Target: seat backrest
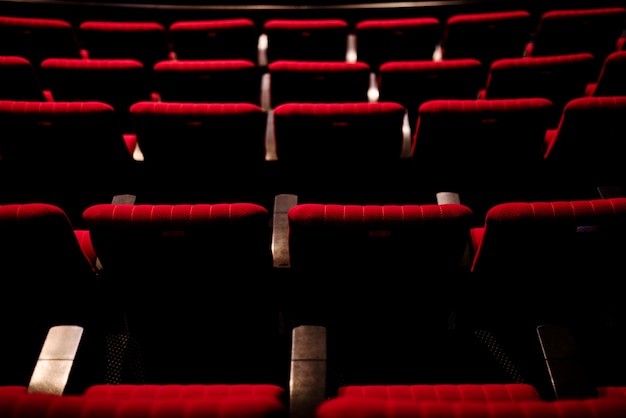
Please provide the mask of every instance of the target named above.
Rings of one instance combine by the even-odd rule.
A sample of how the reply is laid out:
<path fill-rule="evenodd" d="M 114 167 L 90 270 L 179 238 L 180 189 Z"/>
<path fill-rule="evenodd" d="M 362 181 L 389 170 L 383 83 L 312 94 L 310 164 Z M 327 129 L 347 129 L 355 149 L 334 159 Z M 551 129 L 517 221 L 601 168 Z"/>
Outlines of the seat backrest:
<path fill-rule="evenodd" d="M 272 108 L 287 103 L 326 103 L 349 102 L 367 102 L 370 79 L 370 66 L 363 62 L 350 63 L 345 61 L 340 62 L 318 61 L 290 61 L 280 60 L 268 63 L 268 69 L 270 76 L 270 100 Z"/>
<path fill-rule="evenodd" d="M 171 43 L 173 52 L 178 60 L 203 60 L 207 59 L 220 60 L 241 59 L 258 63 L 258 46 L 260 30 L 252 19 L 244 18 L 223 18 L 225 19 L 197 20 L 190 21 L 182 20 L 172 22 L 168 28 L 168 39 Z"/>
<path fill-rule="evenodd" d="M 173 383 L 164 385 L 156 384 L 95 384 L 85 390 L 84 396 L 88 397 L 108 399 L 129 399 L 136 398 L 160 400 L 173 399 L 211 398 L 215 399 L 245 396 L 265 396 L 284 401 L 286 394 L 285 389 L 279 386 L 270 384 L 251 384 L 247 383 L 235 384 L 190 384 Z"/>
<path fill-rule="evenodd" d="M 79 24 L 77 31 L 78 36 L 89 58 L 98 59 L 124 58 L 137 60 L 144 64 L 145 71 L 151 76 L 153 67 L 159 61 L 170 59 L 170 50 L 167 38 L 167 29 L 162 23 L 146 21 L 136 22 L 98 21 L 88 20 Z"/>
<path fill-rule="evenodd" d="M 263 396 L 240 396 L 229 398 L 203 398 L 158 400 L 146 399 L 102 399 L 79 396 L 60 396 L 48 394 L 23 394 L 19 395 L 0 397 L 0 410 L 18 418 L 45 418 L 58 415 L 70 418 L 78 418 L 85 415 L 96 415 L 117 418 L 125 417 L 136 418 L 154 415 L 174 415 L 181 418 L 190 418 L 199 415 L 209 418 L 233 418 L 241 414 L 253 418 L 283 418 L 287 416 L 285 403 Z"/>
<path fill-rule="evenodd" d="M 273 200 L 273 192 L 268 192 L 266 157 L 266 143 L 267 114 L 260 106 L 249 103 L 192 103 L 138 102 L 130 108 L 134 118 L 137 142 L 144 155 L 143 167 L 146 180 L 143 184 L 143 196 L 137 196 L 145 202 L 230 202 L 234 200 L 252 201 L 262 205 Z"/>
<path fill-rule="evenodd" d="M 26 169 L 34 169 L 43 174 L 47 168 L 63 168 L 87 169 L 91 166 L 94 170 L 114 167 L 123 172 L 132 161 L 124 142 L 115 111 L 110 105 L 95 101 L 55 102 L 0 101 L 0 117 L 3 125 L 7 130 L 2 137 L 2 148 L 0 152 L 4 162 Z M 28 142 L 22 141 L 24 137 L 30 138 Z"/>
<path fill-rule="evenodd" d="M 202 165 L 204 169 L 210 169 L 207 165 L 217 165 L 221 167 L 242 168 L 250 165 L 261 165 L 265 159 L 265 135 L 267 114 L 257 105 L 246 103 L 188 103 L 142 102 L 133 105 L 131 111 L 135 120 L 138 143 L 144 155 L 144 163 L 164 167 L 181 167 L 196 164 Z"/>
<path fill-rule="evenodd" d="M 380 385 L 344 386 L 339 388 L 338 396 L 369 398 L 398 399 L 413 400 L 421 402 L 426 401 L 470 401 L 474 402 L 481 401 L 489 402 L 498 401 L 508 401 L 541 400 L 539 393 L 533 386 L 527 383 L 494 383 L 476 384 L 472 383 L 454 384 L 443 384 L 390 385 Z"/>
<path fill-rule="evenodd" d="M 555 108 L 555 121 L 557 122 L 566 103 L 575 98 L 584 96 L 587 84 L 594 76 L 592 70 L 594 56 L 587 53 L 538 57 L 511 58 L 498 60 L 491 65 L 486 84 L 484 98 L 490 99 L 543 97 L 551 101 Z"/>
<path fill-rule="evenodd" d="M 414 61 L 392 61 L 384 63 L 379 68 L 377 80 L 380 101 L 396 102 L 402 104 L 407 110 L 410 127 L 414 130 L 419 107 L 424 102 L 437 99 L 476 99 L 480 89 L 484 87 L 486 78 L 484 67 L 480 61 L 472 58 L 464 59 L 450 59 L 439 61 L 428 60 Z"/>
<path fill-rule="evenodd" d="M 405 110 L 399 103 L 381 102 L 374 103 L 357 102 L 353 103 L 286 103 L 275 108 L 273 112 L 277 159 L 289 162 L 318 164 L 322 161 L 334 161 L 342 164 L 363 163 L 374 161 L 397 161 L 401 156 L 403 136 L 402 127 Z"/>
<path fill-rule="evenodd" d="M 250 203 L 223 204 L 137 205 L 100 204 L 87 208 L 83 215 L 89 228 L 93 245 L 104 270 L 131 277 L 133 273 L 148 272 L 180 272 L 181 281 L 185 273 L 201 277 L 223 264 L 233 269 L 247 271 L 263 271 L 271 262 L 269 247 L 268 213 L 264 207 Z M 143 277 L 149 280 L 146 274 L 133 278 L 141 282 Z"/>
<path fill-rule="evenodd" d="M 421 403 L 407 400 L 395 400 L 339 398 L 329 400 L 320 406 L 316 414 L 316 418 L 337 418 L 349 413 L 351 417 L 359 418 L 375 414 L 380 417 L 391 418 L 411 417 L 420 418 L 433 418 L 443 416 L 448 416 L 458 418 L 466 418 L 478 416 L 489 416 L 495 418 L 502 418 L 514 416 L 557 416 L 571 418 L 577 417 L 584 418 L 616 418 L 621 416 L 626 405 L 625 400 L 617 399 L 562 400 L 556 402 L 534 401 L 504 402 L 425 402 Z"/>
<path fill-rule="evenodd" d="M 322 272 L 339 271 L 347 273 L 369 271 L 388 271 L 392 278 L 394 271 L 404 271 L 417 278 L 421 273 L 426 274 L 436 272 L 453 272 L 459 270 L 465 247 L 471 210 L 461 205 L 354 205 L 302 203 L 291 208 L 288 213 L 289 229 L 289 253 L 292 268 L 309 272 L 313 270 Z"/>
<path fill-rule="evenodd" d="M 626 7 L 600 7 L 598 8 L 576 8 L 569 10 L 548 10 L 541 15 L 528 51 L 530 56 L 545 56 L 581 53 L 583 52 L 592 54 L 600 66 L 608 54 L 615 51 L 616 44 L 623 31 L 626 18 Z"/>
<path fill-rule="evenodd" d="M 86 204 L 110 201 L 114 194 L 133 192 L 136 165 L 127 149 L 115 110 L 110 105 L 100 102 L 48 102 L 0 101 L 0 123 L 6 130 L 0 141 L 0 154 L 2 158 L 2 168 L 12 181 L 6 184 L 5 194 L 15 201 L 29 201 L 53 203 L 63 208 L 77 228 L 82 222 L 80 215 Z"/>
<path fill-rule="evenodd" d="M 622 269 L 622 256 L 626 248 L 625 242 L 622 238 L 626 224 L 626 198 L 569 201 L 504 203 L 494 207 L 489 211 L 485 220 L 483 235 L 473 262 L 473 271 L 479 274 L 501 274 L 507 272 L 514 272 L 525 276 L 530 273 L 542 272 L 552 278 L 555 283 L 543 282 L 542 287 L 545 291 L 562 289 L 568 272 L 589 273 L 599 278 L 601 272 L 610 272 L 614 274 Z"/>
<path fill-rule="evenodd" d="M 284 329 L 279 304 L 280 286 L 271 280 L 270 216 L 266 208 L 250 203 L 150 205 L 111 204 L 95 205 L 85 210 L 84 217 L 91 234 L 92 241 L 102 266 L 101 274 L 111 291 L 110 297 L 119 304 L 126 318 L 128 337 L 135 342 L 139 357 L 131 357 L 142 374 L 131 376 L 132 362 L 122 364 L 122 383 L 182 384 L 215 383 L 267 383 L 286 387 L 290 337 Z M 226 269 L 229 277 L 219 275 Z M 161 282 L 167 276 L 169 283 Z"/>
<path fill-rule="evenodd" d="M 446 20 L 441 45 L 442 50 L 441 55 L 443 59 L 466 58 L 473 58 L 479 60 L 487 67 L 496 59 L 518 57 L 523 56 L 525 46 L 529 39 L 531 27 L 531 14 L 524 10 L 515 10 L 511 11 L 462 14 L 453 15 Z"/>
<path fill-rule="evenodd" d="M 140 61 L 133 59 L 64 59 L 52 58 L 44 61 L 41 65 L 42 78 L 50 91 L 55 101 L 98 101 L 111 105 L 119 117 L 120 125 L 125 133 L 133 133 L 134 129 L 129 111 L 131 104 L 141 101 L 151 100 L 151 83 L 143 65 Z"/>
<path fill-rule="evenodd" d="M 226 102 L 239 103 L 250 103 L 258 105 L 261 103 L 261 87 L 262 75 L 258 66 L 252 61 L 241 59 L 218 59 L 208 60 L 170 60 L 157 62 L 154 67 L 154 73 L 156 88 L 161 100 L 165 102 L 187 102 L 222 103 Z"/>
<path fill-rule="evenodd" d="M 97 303 L 90 296 L 95 289 L 97 277 L 95 270 L 79 244 L 72 225 L 66 213 L 59 207 L 44 203 L 0 204 L 0 266 L 6 282 L 6 296 L 11 302 L 2 305 L 0 322 L 6 342 L 2 350 L 0 385 L 15 385 L 27 387 L 48 330 L 51 326 L 68 323 L 86 326 L 90 311 Z M 27 311 L 28 315 L 16 314 L 16 305 Z M 73 373 L 70 386 L 78 375 Z M 91 378 L 98 379 L 92 374 Z"/>
<path fill-rule="evenodd" d="M 626 95 L 626 81 L 624 75 L 626 68 L 626 50 L 622 51 L 617 51 L 609 54 L 605 60 L 599 76 L 595 83 L 595 88 L 589 93 L 593 96 L 622 96 Z"/>
<path fill-rule="evenodd" d="M 339 19 L 271 19 L 263 22 L 262 33 L 267 36 L 267 63 L 278 60 L 346 61 L 349 25 L 345 20 Z"/>
<path fill-rule="evenodd" d="M 357 60 L 368 64 L 374 71 L 378 71 L 379 66 L 384 63 L 390 61 L 431 60 L 441 36 L 442 28 L 441 22 L 436 17 L 417 17 L 413 18 L 397 18 L 369 19 L 358 21 L 353 29 L 356 39 L 356 54 Z"/>
<path fill-rule="evenodd" d="M 530 98 L 524 99 L 464 100 L 432 100 L 421 105 L 413 139 L 412 154 L 415 180 L 429 178 L 435 191 L 455 191 L 461 194 L 461 200 L 481 214 L 481 206 L 489 207 L 493 202 L 506 200 L 512 197 L 519 199 L 535 192 L 536 186 L 540 185 L 545 132 L 549 125 L 552 104 L 548 99 Z M 434 170 L 439 173 L 436 178 L 428 177 Z"/>
<path fill-rule="evenodd" d="M 0 55 L 19 56 L 25 58 L 38 70 L 40 64 L 44 59 L 53 57 L 76 58 L 81 58 L 80 44 L 74 29 L 70 22 L 60 19 L 37 18 L 0 16 L 0 39 L 1 37 Z"/>
<path fill-rule="evenodd" d="M 626 151 L 626 128 L 622 117 L 626 111 L 626 97 L 620 96 L 608 97 L 586 97 L 574 99 L 568 103 L 563 112 L 561 120 L 547 149 L 545 155 L 546 167 L 551 176 L 555 179 L 577 182 L 581 185 L 585 184 L 595 187 L 609 185 L 621 186 L 626 184 L 626 175 L 623 156 Z"/>
<path fill-rule="evenodd" d="M 22 100 L 45 101 L 47 100 L 41 85 L 38 74 L 32 65 L 26 58 L 18 56 L 0 56 L 0 78 L 2 82 L 0 86 L 0 99 L 5 100 Z"/>

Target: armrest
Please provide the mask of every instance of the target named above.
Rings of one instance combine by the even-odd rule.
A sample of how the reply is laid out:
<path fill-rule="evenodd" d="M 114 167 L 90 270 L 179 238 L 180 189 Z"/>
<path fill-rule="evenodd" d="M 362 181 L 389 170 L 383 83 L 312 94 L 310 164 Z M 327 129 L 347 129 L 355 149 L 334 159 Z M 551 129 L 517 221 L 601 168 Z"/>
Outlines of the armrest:
<path fill-rule="evenodd" d="M 135 204 L 136 200 L 136 196 L 131 194 L 123 194 L 119 195 L 115 195 L 112 200 L 113 205 L 114 204 Z"/>
<path fill-rule="evenodd" d="M 460 204 L 460 197 L 458 193 L 454 192 L 440 192 L 436 194 L 437 202 L 437 204 L 441 205 L 444 204 Z"/>
<path fill-rule="evenodd" d="M 579 398 L 588 398 L 597 396 L 595 389 L 591 384 L 586 375 L 580 359 L 575 341 L 572 334 L 566 326 L 558 324 L 541 325 L 536 328 L 546 366 L 548 370 L 553 389 L 556 399 Z"/>
<path fill-rule="evenodd" d="M 317 407 L 326 399 L 327 361 L 326 328 L 322 326 L 310 325 L 296 326 L 292 331 L 292 350 L 289 385 L 290 389 L 289 414 L 290 418 L 314 418 Z"/>
<path fill-rule="evenodd" d="M 50 328 L 47 335 L 38 358 L 27 389 L 28 393 L 41 393 L 61 395 L 63 394 L 69 378 L 83 333 L 83 328 L 79 326 L 69 325 L 58 325 Z"/>
<path fill-rule="evenodd" d="M 272 243 L 273 265 L 277 268 L 290 268 L 289 252 L 288 223 L 287 213 L 289 209 L 297 204 L 297 195 L 291 194 L 280 194 L 275 196 L 273 212 L 272 235 Z"/>

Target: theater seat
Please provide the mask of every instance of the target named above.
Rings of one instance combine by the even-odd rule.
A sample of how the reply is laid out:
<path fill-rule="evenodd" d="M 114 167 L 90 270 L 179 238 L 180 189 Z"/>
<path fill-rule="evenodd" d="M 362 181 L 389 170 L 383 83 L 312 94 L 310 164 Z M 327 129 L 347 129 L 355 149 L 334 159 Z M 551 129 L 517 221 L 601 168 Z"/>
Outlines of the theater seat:
<path fill-rule="evenodd" d="M 171 23 L 168 28 L 168 39 L 171 43 L 173 52 L 177 60 L 209 60 L 242 59 L 258 63 L 258 48 L 260 29 L 252 19 L 246 18 L 221 18 L 219 19 L 177 20 Z"/>
<path fill-rule="evenodd" d="M 622 417 L 626 402 L 620 399 L 566 400 L 556 402 L 534 401 L 506 402 L 429 402 L 419 403 L 403 400 L 393 400 L 346 398 L 338 398 L 326 401 L 317 411 L 316 418 L 334 418 L 349 415 L 355 418 L 367 416 L 373 416 L 389 418 L 432 418 L 446 416 L 457 418 L 466 418 L 480 416 L 488 416 L 494 418 L 501 418 L 514 416 L 527 417 L 546 417 L 557 416 L 565 418 L 613 418 Z"/>
<path fill-rule="evenodd" d="M 262 396 L 243 396 L 223 398 L 167 399 L 163 400 L 145 399 L 104 399 L 82 396 L 60 396 L 45 394 L 27 394 L 12 396 L 0 396 L 0 410 L 7 416 L 18 418 L 50 418 L 54 416 L 62 416 L 68 418 L 77 418 L 96 415 L 101 417 L 118 418 L 126 417 L 130 418 L 151 417 L 164 415 L 185 418 L 200 416 L 211 418 L 232 418 L 243 415 L 252 418 L 280 418 L 286 416 L 286 406 L 277 400 Z"/>
<path fill-rule="evenodd" d="M 270 103 L 273 108 L 286 103 L 329 103 L 352 102 L 368 102 L 368 92 L 370 81 L 370 66 L 363 62 L 350 63 L 345 61 L 341 62 L 325 61 L 297 61 L 279 60 L 268 63 L 270 94 Z"/>
<path fill-rule="evenodd" d="M 42 345 L 50 328 L 60 325 L 73 325 L 89 327 L 90 333 L 78 354 L 79 363 L 70 376 L 65 375 L 65 381 L 50 383 L 49 387 L 69 393 L 81 391 L 86 385 L 101 381 L 103 374 L 104 358 L 96 355 L 101 330 L 98 319 L 104 305 L 91 298 L 98 286 L 95 266 L 82 248 L 77 232 L 63 210 L 56 206 L 44 203 L 0 204 L 0 257 L 3 275 L 7 281 L 6 295 L 12 303 L 2 305 L 0 323 L 6 340 L 2 351 L 0 385 L 28 388 Z M 21 307 L 28 314 L 16 314 L 15 306 Z"/>
<path fill-rule="evenodd" d="M 91 206 L 83 213 L 101 266 L 100 274 L 107 285 L 102 296 L 107 297 L 114 312 L 122 312 L 126 319 L 126 325 L 120 329 L 116 338 L 120 344 L 111 346 L 116 353 L 110 370 L 117 383 L 144 384 L 272 383 L 285 388 L 289 363 L 289 331 L 283 328 L 279 284 L 271 280 L 270 215 L 264 207 L 250 203 L 199 204 L 104 204 Z M 219 276 L 225 270 L 229 271 L 229 278 Z M 170 277 L 169 283 L 162 282 L 163 277 Z"/>

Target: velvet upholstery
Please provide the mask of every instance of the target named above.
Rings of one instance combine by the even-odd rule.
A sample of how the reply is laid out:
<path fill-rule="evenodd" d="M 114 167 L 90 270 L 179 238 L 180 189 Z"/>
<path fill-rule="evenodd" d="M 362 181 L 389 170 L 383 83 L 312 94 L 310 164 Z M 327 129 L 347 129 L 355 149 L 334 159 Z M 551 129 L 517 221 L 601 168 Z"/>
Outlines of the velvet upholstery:
<path fill-rule="evenodd" d="M 532 18 L 531 14 L 525 10 L 511 10 L 494 12 L 454 14 L 446 19 L 444 27 L 444 31 L 441 42 L 441 59 L 475 58 L 488 67 L 495 59 L 518 57 L 522 56 L 530 33 Z"/>
<path fill-rule="evenodd" d="M 351 63 L 344 61 L 296 61 L 278 60 L 267 64 L 270 77 L 270 100 L 272 108 L 287 103 L 327 103 L 350 102 L 367 102 L 370 79 L 370 66 L 364 62 L 357 62 Z"/>
<path fill-rule="evenodd" d="M 210 103 L 239 102 L 260 105 L 262 73 L 254 62 L 244 59 L 217 59 L 205 60 L 166 60 L 156 63 L 154 67 L 155 87 L 161 100 L 165 102 L 201 102 Z"/>
<path fill-rule="evenodd" d="M 257 63 L 257 48 L 260 29 L 253 19 L 233 17 L 229 18 L 190 20 L 178 20 L 171 23 L 168 28 L 168 39 L 171 43 L 173 52 L 178 60 L 219 60 L 242 59 Z"/>
<path fill-rule="evenodd" d="M 99 101 L 110 105 L 114 108 L 119 120 L 119 124 L 124 133 L 134 133 L 134 127 L 129 110 L 131 105 L 136 102 L 152 100 L 152 87 L 143 63 L 135 59 L 73 59 L 52 58 L 44 60 L 41 65 L 42 78 L 55 101 Z"/>
<path fill-rule="evenodd" d="M 393 61 L 431 60 L 442 34 L 442 24 L 437 17 L 420 17 L 365 19 L 356 22 L 354 26 L 354 32 L 356 40 L 356 60 L 369 64 L 373 71 L 377 71 L 382 63 Z"/>
<path fill-rule="evenodd" d="M 428 402 L 418 403 L 411 401 L 347 398 L 337 398 L 325 402 L 317 411 L 316 418 L 348 417 L 353 418 L 365 417 L 374 418 L 431 418 L 445 416 L 456 418 L 475 417 L 484 417 L 497 418 L 501 417 L 540 418 L 558 417 L 567 418 L 615 418 L 623 416 L 626 403 L 620 399 L 564 400 L 555 402 L 535 401 L 503 402 Z"/>
<path fill-rule="evenodd" d="M 342 19 L 326 18 L 317 19 L 313 18 L 293 19 L 274 18 L 264 21 L 262 29 L 262 33 L 267 36 L 268 47 L 267 52 L 267 63 L 278 60 L 346 61 L 348 35 L 350 28 L 348 22 Z"/>

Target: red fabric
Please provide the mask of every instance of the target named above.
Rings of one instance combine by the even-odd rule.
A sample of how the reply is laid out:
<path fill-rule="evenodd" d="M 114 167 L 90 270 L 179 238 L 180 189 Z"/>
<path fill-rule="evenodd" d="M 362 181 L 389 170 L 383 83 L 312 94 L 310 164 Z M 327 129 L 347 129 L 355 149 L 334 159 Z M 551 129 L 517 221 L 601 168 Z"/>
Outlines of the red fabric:
<path fill-rule="evenodd" d="M 397 103 L 387 102 L 378 102 L 376 103 L 329 103 L 323 104 L 301 103 L 290 103 L 279 106 L 274 110 L 274 115 L 283 116 L 283 115 L 306 114 L 317 115 L 315 114 L 328 115 L 362 115 L 384 113 L 395 113 L 403 111 L 403 107 Z"/>
<path fill-rule="evenodd" d="M 341 19 L 272 19 L 267 21 L 263 24 L 263 28 L 267 30 L 278 30 L 276 29 L 285 30 L 302 30 L 306 29 L 313 30 L 320 29 L 343 28 L 348 28 L 348 23 Z"/>
<path fill-rule="evenodd" d="M 595 83 L 590 83 L 587 87 L 585 94 L 588 96 L 626 96 L 626 82 L 624 79 L 624 74 L 626 71 L 626 51 L 616 51 L 607 56 L 600 73 Z"/>
<path fill-rule="evenodd" d="M 446 22 L 449 26 L 451 24 L 470 23 L 483 23 L 487 21 L 492 21 L 516 19 L 526 19 L 530 18 L 530 12 L 523 10 L 517 10 L 513 11 L 495 12 L 459 14 L 449 17 Z"/>
<path fill-rule="evenodd" d="M 253 395 L 247 396 L 235 396 L 223 398 L 167 399 L 110 399 L 71 395 L 64 396 L 33 394 L 26 394 L 13 396 L 0 396 L 0 412 L 4 418 L 80 418 L 89 417 L 112 418 L 164 418 L 168 417 L 191 418 L 236 418 L 240 417 L 255 418 L 277 418 L 286 416 L 286 409 L 284 403 L 270 397 Z"/>
<path fill-rule="evenodd" d="M 409 71 L 453 71 L 457 69 L 470 67 L 472 68 L 481 66 L 481 64 L 478 60 L 471 58 L 465 59 L 454 59 L 439 61 L 394 61 L 383 63 L 380 67 L 380 72 Z"/>
<path fill-rule="evenodd" d="M 3 256 L 8 257 L 4 263 L 4 268 L 10 268 L 11 263 L 24 264 L 21 268 L 26 275 L 32 269 L 41 273 L 46 272 L 69 278 L 73 275 L 85 278 L 91 276 L 94 271 L 94 254 L 84 233 L 75 231 L 63 210 L 56 206 L 44 203 L 25 203 L 0 205 L 0 222 L 2 226 L 3 238 L 12 244 L 6 247 Z"/>
<path fill-rule="evenodd" d="M 44 68 L 61 68 L 84 69 L 91 69 L 95 70 L 102 69 L 120 69 L 143 68 L 143 65 L 140 61 L 132 59 L 84 59 L 76 58 L 72 59 L 66 58 L 48 58 L 42 62 L 41 67 Z"/>
<path fill-rule="evenodd" d="M 626 386 L 603 386 L 597 388 L 598 397 L 605 398 L 626 398 Z"/>
<path fill-rule="evenodd" d="M 349 386 L 339 387 L 338 396 L 369 398 L 396 399 L 401 399 L 419 401 L 484 401 L 488 402 L 501 401 L 540 400 L 539 394 L 535 388 L 528 384 L 443 384 L 427 385 L 420 384 L 416 385 L 383 385 Z"/>
<path fill-rule="evenodd" d="M 469 208 L 459 204 L 436 205 L 348 205 L 306 203 L 294 206 L 288 211 L 290 259 L 292 268 L 317 269 L 325 268 L 373 271 L 380 268 L 386 271 L 398 269 L 402 271 L 437 271 L 441 273 L 457 269 L 465 249 L 470 220 L 473 214 Z"/>
<path fill-rule="evenodd" d="M 238 114 L 257 113 L 263 110 L 259 106 L 247 103 L 179 103 L 157 102 L 140 102 L 135 104 L 131 108 L 131 112 L 138 114 L 146 113 L 161 114 L 170 114 L 223 115 Z"/>
<path fill-rule="evenodd" d="M 622 115 L 626 108 L 626 96 L 607 96 L 605 97 L 583 97 L 574 99 L 567 103 L 562 113 L 560 121 L 556 129 L 548 131 L 546 137 L 548 147 L 545 153 L 545 157 L 549 163 L 558 162 L 568 162 L 580 167 L 579 162 L 584 158 L 588 168 L 594 170 L 603 164 L 612 164 L 616 162 L 610 158 L 619 158 L 621 154 L 620 148 L 623 141 L 619 140 L 622 136 L 619 132 L 624 132 Z"/>
<path fill-rule="evenodd" d="M 116 112 L 110 105 L 100 102 L 38 102 L 16 101 L 0 101 L 0 112 L 10 112 L 27 113 L 36 112 L 41 113 L 45 112 L 52 113 L 97 113 Z"/>
<path fill-rule="evenodd" d="M 114 31 L 155 31 L 159 32 L 167 30 L 162 24 L 157 22 L 125 22 L 103 21 L 84 21 L 79 26 L 80 30 Z"/>
<path fill-rule="evenodd" d="M 58 19 L 38 18 L 14 17 L 0 16 L 0 25 L 20 26 L 33 27 L 43 27 L 72 28 L 71 24 L 67 21 Z"/>
<path fill-rule="evenodd" d="M 168 384 L 164 385 L 144 384 L 140 385 L 124 384 L 116 385 L 96 385 L 90 386 L 83 395 L 91 397 L 114 399 L 183 399 L 206 398 L 225 398 L 235 396 L 267 396 L 274 399 L 285 400 L 285 390 L 279 386 L 268 384 L 213 384 L 209 385 L 199 384 L 191 384 L 187 385 L 179 384 Z"/>
<path fill-rule="evenodd" d="M 235 222 L 248 217 L 264 217 L 268 214 L 266 209 L 258 205 L 250 203 L 220 203 L 212 204 L 146 205 L 148 204 L 132 205 L 98 204 L 85 209 L 84 217 L 89 220 L 90 226 L 95 227 L 109 225 L 114 222 L 137 225 L 141 224 L 157 226 L 161 228 L 179 228 L 192 227 L 198 223 L 223 222 Z"/>
<path fill-rule="evenodd" d="M 212 30 L 217 30 L 230 29 L 244 27 L 254 27 L 255 25 L 253 20 L 245 18 L 235 18 L 231 19 L 202 20 L 194 21 L 177 21 L 172 23 L 169 27 L 169 31 L 183 31 Z"/>
<path fill-rule="evenodd" d="M 550 265 L 583 269 L 585 261 L 598 268 L 609 266 L 613 264 L 597 262 L 596 257 L 608 257 L 620 248 L 610 234 L 619 234 L 626 226 L 626 198 L 569 201 L 504 203 L 497 205 L 488 211 L 486 219 L 484 234 L 476 253 L 473 263 L 472 270 L 476 272 L 498 271 L 502 268 L 514 268 L 518 269 L 535 267 L 548 269 Z M 608 238 L 602 241 L 588 241 L 593 236 L 601 237 L 607 234 Z M 614 250 L 603 253 L 602 248 L 607 245 Z"/>
<path fill-rule="evenodd" d="M 356 62 L 352 63 L 348 62 L 324 61 L 300 61 L 278 60 L 268 64 L 269 73 L 284 71 L 324 72 L 367 72 L 369 76 L 370 66 L 363 62 Z"/>
<path fill-rule="evenodd" d="M 439 418 L 443 417 L 456 418 L 564 418 L 623 418 L 626 407 L 626 400 L 620 399 L 599 399 L 547 401 L 489 402 L 419 402 L 400 400 L 370 399 L 339 397 L 325 402 L 317 409 L 316 418 Z"/>
<path fill-rule="evenodd" d="M 234 59 L 230 60 L 194 60 L 172 61 L 161 61 L 154 65 L 154 71 L 210 71 L 231 70 L 251 68 L 255 68 L 255 63 L 247 60 L 239 59 Z"/>
<path fill-rule="evenodd" d="M 400 29 L 416 27 L 417 26 L 440 25 L 439 19 L 432 17 L 421 17 L 417 18 L 407 18 L 373 19 L 359 21 L 355 26 L 355 31 L 366 30 L 389 29 Z"/>

